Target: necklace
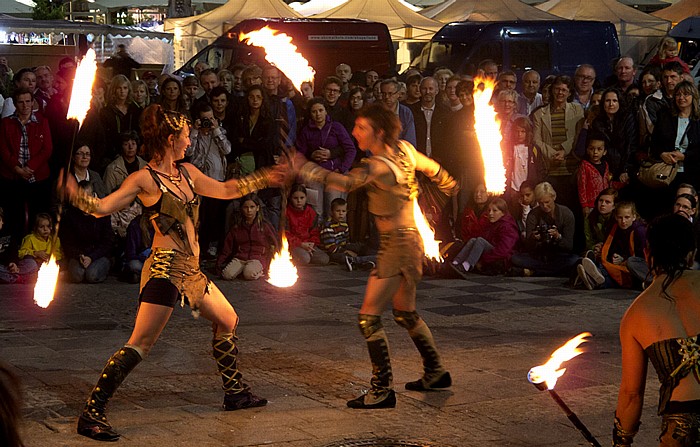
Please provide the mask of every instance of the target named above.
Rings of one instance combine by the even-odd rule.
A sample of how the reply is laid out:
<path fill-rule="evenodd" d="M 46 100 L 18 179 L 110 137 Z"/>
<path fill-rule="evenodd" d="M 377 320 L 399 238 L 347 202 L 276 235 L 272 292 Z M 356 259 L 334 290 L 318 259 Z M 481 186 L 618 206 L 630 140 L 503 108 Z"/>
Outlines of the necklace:
<path fill-rule="evenodd" d="M 160 176 L 164 178 L 166 178 L 179 189 L 179 185 L 182 180 L 182 176 L 179 168 L 176 175 L 167 174 L 162 172 L 155 169 L 153 169 L 154 172 Z"/>

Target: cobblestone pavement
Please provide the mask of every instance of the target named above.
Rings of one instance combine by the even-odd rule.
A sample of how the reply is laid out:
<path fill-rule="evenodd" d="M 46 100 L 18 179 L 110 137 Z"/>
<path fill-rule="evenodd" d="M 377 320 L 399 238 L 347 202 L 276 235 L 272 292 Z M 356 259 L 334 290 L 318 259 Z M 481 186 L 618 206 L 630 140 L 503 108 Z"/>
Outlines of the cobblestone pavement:
<path fill-rule="evenodd" d="M 355 323 L 368 272 L 346 272 L 339 266 L 302 268 L 299 282 L 290 289 L 277 289 L 264 282 L 216 281 L 240 315 L 240 367 L 255 392 L 270 399 L 267 407 L 233 412 L 221 412 L 222 391 L 211 352 L 211 332 L 206 321 L 193 319 L 188 310 L 178 308 L 150 355 L 127 379 L 109 405 L 110 422 L 122 433 L 121 446 L 260 446 L 320 447 L 345 440 L 390 438 L 425 442 L 435 446 L 589 446 L 546 392 L 539 392 L 525 379 L 529 368 L 545 362 L 553 350 L 578 333 L 588 331 L 594 334 L 583 355 L 567 363 L 567 371 L 556 387 L 560 395 L 604 446 L 609 444 L 620 371 L 620 350 L 617 335 L 619 320 L 636 293 L 622 290 L 582 291 L 565 287 L 563 279 L 470 276 L 470 280 L 425 279 L 418 287 L 418 309 L 432 329 L 455 385 L 448 391 L 428 393 L 404 391 L 403 384 L 420 376 L 420 358 L 404 330 L 394 324 L 389 311 L 384 319 L 390 341 L 398 403 L 395 409 L 366 411 L 346 409 L 345 401 L 366 389 L 371 371 L 365 345 Z M 136 310 L 137 286 L 110 280 L 98 285 L 60 284 L 54 303 L 45 311 L 33 304 L 31 285 L 0 286 L 0 360 L 10 364 L 23 380 L 25 407 L 24 435 L 27 446 L 82 446 L 98 444 L 75 434 L 76 418 L 106 359 L 129 338 Z M 635 444 L 652 446 L 660 424 L 655 414 L 659 387 L 652 371 L 648 379 L 642 430 Z"/>

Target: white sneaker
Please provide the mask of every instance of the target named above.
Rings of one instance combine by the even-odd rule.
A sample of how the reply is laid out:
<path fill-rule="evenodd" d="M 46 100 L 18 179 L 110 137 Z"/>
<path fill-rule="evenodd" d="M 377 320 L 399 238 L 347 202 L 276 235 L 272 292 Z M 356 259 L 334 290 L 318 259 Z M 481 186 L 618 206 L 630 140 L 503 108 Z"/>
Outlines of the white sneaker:
<path fill-rule="evenodd" d="M 345 260 L 348 271 L 352 272 L 353 270 L 353 262 L 351 257 L 346 255 Z"/>
<path fill-rule="evenodd" d="M 584 285 L 587 290 L 592 290 L 594 289 L 594 285 L 585 270 L 582 264 L 577 265 L 577 279 L 581 281 Z"/>
<path fill-rule="evenodd" d="M 585 272 L 594 282 L 598 286 L 602 285 L 605 281 L 605 278 L 596 265 L 593 261 L 588 258 L 583 258 L 581 264 Z"/>

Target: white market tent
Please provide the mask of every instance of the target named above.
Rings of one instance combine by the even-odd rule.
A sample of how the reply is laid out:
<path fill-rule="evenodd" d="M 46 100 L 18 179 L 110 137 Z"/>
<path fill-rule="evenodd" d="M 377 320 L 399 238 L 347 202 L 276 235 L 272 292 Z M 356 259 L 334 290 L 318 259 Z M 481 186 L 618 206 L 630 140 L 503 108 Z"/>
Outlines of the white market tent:
<path fill-rule="evenodd" d="M 644 60 L 647 53 L 653 49 L 656 44 L 668 31 L 670 27 L 670 22 L 639 11 L 614 0 L 550 0 L 535 7 L 565 19 L 609 21 L 615 25 L 619 37 L 621 54 L 632 57 L 637 62 Z"/>
<path fill-rule="evenodd" d="M 662 19 L 671 21 L 674 25 L 687 18 L 692 16 L 696 16 L 700 15 L 700 0 L 680 0 L 672 5 L 655 12 L 651 15 Z"/>
<path fill-rule="evenodd" d="M 307 3 L 295 2 L 289 4 L 290 7 L 304 16 L 307 17 L 322 13 L 346 3 L 349 0 L 309 0 Z M 403 0 L 398 0 L 400 3 L 416 12 L 421 10 L 423 8 Z M 432 0 L 440 2 L 443 0 Z"/>
<path fill-rule="evenodd" d="M 488 1 L 472 0 L 448 0 L 444 2 L 427 8 L 420 12 L 424 16 L 429 17 L 444 23 L 469 20 L 478 22 L 514 20 L 561 20 L 561 18 L 537 9 L 518 0 L 492 0 Z"/>
<path fill-rule="evenodd" d="M 180 66 L 186 62 L 199 51 L 211 43 L 225 32 L 243 20 L 256 18 L 303 17 L 280 0 L 229 0 L 227 3 L 207 13 L 191 17 L 166 19 L 164 26 L 164 31 L 173 33 L 176 65 Z"/>

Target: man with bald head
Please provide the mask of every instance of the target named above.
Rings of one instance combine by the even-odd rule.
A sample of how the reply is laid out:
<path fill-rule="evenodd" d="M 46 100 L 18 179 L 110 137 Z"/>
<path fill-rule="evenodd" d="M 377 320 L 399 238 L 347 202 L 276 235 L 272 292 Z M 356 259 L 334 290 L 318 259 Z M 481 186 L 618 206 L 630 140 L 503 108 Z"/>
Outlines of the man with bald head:
<path fill-rule="evenodd" d="M 436 101 L 439 90 L 438 83 L 436 79 L 432 77 L 426 77 L 421 80 L 420 84 L 421 100 L 418 102 L 409 106 L 413 114 L 416 133 L 416 149 L 423 153 L 429 157 L 433 157 L 434 152 L 439 154 L 441 137 L 445 136 L 445 124 L 451 111 L 447 107 L 440 102 Z"/>

